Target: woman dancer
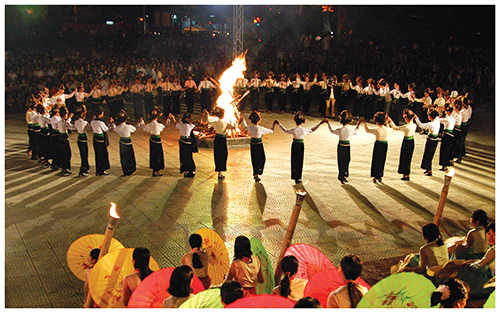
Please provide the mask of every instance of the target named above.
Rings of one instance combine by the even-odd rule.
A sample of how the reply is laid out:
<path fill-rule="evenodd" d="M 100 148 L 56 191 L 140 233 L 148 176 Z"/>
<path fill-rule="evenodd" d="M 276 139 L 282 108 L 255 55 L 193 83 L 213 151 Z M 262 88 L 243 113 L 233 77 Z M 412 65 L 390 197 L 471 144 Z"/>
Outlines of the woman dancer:
<path fill-rule="evenodd" d="M 387 140 L 391 130 L 387 125 L 389 118 L 384 112 L 377 112 L 374 117 L 374 119 L 378 127 L 374 129 L 369 129 L 365 121 L 363 119 L 365 131 L 375 135 L 376 139 L 373 150 L 372 158 L 371 171 L 371 177 L 373 177 L 373 181 L 374 183 L 382 181 L 386 159 L 388 146 Z"/>
<path fill-rule="evenodd" d="M 177 308 L 180 306 L 190 298 L 194 296 L 193 291 L 191 285 L 193 278 L 193 272 L 192 268 L 186 265 L 182 265 L 175 268 L 172 273 L 168 290 L 167 290 L 170 294 L 170 296 L 163 300 L 162 305 L 163 308 Z"/>
<path fill-rule="evenodd" d="M 258 111 L 255 111 L 250 114 L 249 119 L 255 125 L 248 126 L 244 118 L 242 121 L 244 128 L 250 133 L 251 137 L 251 156 L 253 171 L 253 175 L 255 182 L 259 182 L 261 180 L 259 175 L 262 175 L 266 159 L 262 141 L 262 135 L 267 134 L 273 133 L 275 124 L 269 129 L 259 125 L 261 119 L 260 115 Z"/>
<path fill-rule="evenodd" d="M 138 126 L 142 127 L 143 131 L 148 132 L 151 134 L 149 142 L 150 144 L 150 167 L 152 170 L 152 176 L 155 177 L 162 176 L 160 170 L 164 169 L 164 157 L 161 139 L 160 134 L 170 123 L 170 119 L 167 119 L 165 126 L 157 121 L 162 114 L 156 105 L 151 112 L 149 116 L 151 118 L 151 122 L 145 125 L 142 118 Z M 172 116 L 170 113 L 169 118 Z"/>
<path fill-rule="evenodd" d="M 421 164 L 421 168 L 425 170 L 424 174 L 427 176 L 432 176 L 432 162 L 438 142 L 438 135 L 440 127 L 439 114 L 437 111 L 433 110 L 427 114 L 430 122 L 425 123 L 421 123 L 417 115 L 415 122 L 417 126 L 424 130 L 428 131 L 428 135 L 426 143 L 424 153 Z M 412 111 L 409 111 L 411 115 Z"/>
<path fill-rule="evenodd" d="M 127 113 L 123 110 L 122 110 L 116 114 L 116 126 L 113 130 L 118 133 L 120 137 L 119 142 L 120 160 L 123 172 L 123 176 L 127 176 L 134 175 L 136 170 L 136 163 L 134 151 L 131 139 L 130 134 L 136 131 L 136 127 L 132 125 L 126 124 L 128 117 Z"/>
<path fill-rule="evenodd" d="M 85 121 L 87 111 L 85 105 L 82 104 L 76 107 L 75 111 L 75 115 L 77 119 L 75 122 L 75 126 L 78 134 L 77 144 L 80 152 L 81 164 L 79 172 L 79 177 L 84 177 L 88 176 L 89 170 L 90 168 L 88 160 L 88 154 L 87 135 L 86 130 L 90 126 L 86 120 Z"/>
<path fill-rule="evenodd" d="M 440 171 L 446 171 L 447 167 L 451 165 L 452 156 L 452 152 L 454 137 L 453 130 L 455 123 L 455 118 L 453 117 L 453 113 L 454 109 L 452 105 L 445 109 L 446 115 L 444 118 L 440 118 L 440 123 L 444 125 L 444 132 L 441 143 L 439 161 L 439 165 L 441 165 Z"/>
<path fill-rule="evenodd" d="M 264 283 L 264 280 L 259 257 L 252 254 L 250 240 L 244 236 L 239 236 L 235 238 L 234 251 L 234 258 L 231 263 L 229 271 L 226 277 L 225 281 L 234 280 L 240 283 L 244 289 L 244 297 L 256 295 L 256 283 Z"/>
<path fill-rule="evenodd" d="M 197 147 L 196 138 L 193 132 L 196 126 L 192 122 L 190 113 L 185 113 L 179 123 L 176 123 L 175 127 L 180 131 L 179 147 L 180 165 L 180 173 L 187 177 L 191 178 L 195 176 L 196 166 L 194 162 L 193 156 L 193 152 L 198 152 Z M 173 119 L 175 124 L 175 119 L 172 115 L 168 115 Z"/>
<path fill-rule="evenodd" d="M 404 136 L 400 152 L 400 156 L 398 169 L 398 173 L 404 175 L 400 180 L 406 181 L 410 181 L 411 162 L 414 150 L 415 143 L 414 142 L 414 136 L 416 128 L 416 124 L 412 123 L 416 115 L 412 113 L 409 113 L 409 109 L 403 109 L 403 117 L 406 123 L 401 126 L 397 126 L 390 118 L 389 120 L 390 126 L 395 130 L 403 132 Z"/>
<path fill-rule="evenodd" d="M 71 124 L 71 118 L 73 115 L 73 113 L 68 114 L 68 110 L 64 105 L 60 109 L 61 118 L 58 123 L 59 135 L 59 151 L 61 155 L 61 167 L 63 176 L 67 176 L 71 174 L 71 162 L 70 164 L 71 156 L 71 150 L 69 142 L 68 133 L 68 129 L 75 129 L 74 125 Z"/>
<path fill-rule="evenodd" d="M 227 122 L 223 120 L 225 112 L 225 110 L 217 106 L 213 111 L 213 116 L 210 116 L 206 110 L 203 111 L 202 120 L 206 115 L 209 124 L 214 128 L 216 133 L 214 141 L 214 153 L 215 171 L 218 172 L 218 180 L 225 180 L 225 176 L 221 174 L 227 170 L 227 161 L 228 155 L 226 135 L 226 129 L 235 129 L 237 126 L 232 125 Z"/>
<path fill-rule="evenodd" d="M 350 150 L 350 144 L 349 140 L 352 136 L 356 135 L 361 121 L 360 119 L 355 129 L 348 128 L 347 126 L 352 120 L 352 116 L 344 109 L 339 116 L 342 127 L 333 130 L 328 120 L 327 122 L 328 126 L 331 133 L 335 134 L 339 136 L 339 142 L 337 148 L 337 156 L 339 172 L 338 177 L 339 181 L 343 184 L 347 183 L 347 177 L 349 177 Z"/>
<path fill-rule="evenodd" d="M 91 122 L 91 126 L 94 134 L 93 137 L 93 144 L 95 155 L 96 175 L 101 176 L 105 176 L 110 174 L 106 171 L 110 169 L 109 157 L 107 147 L 109 145 L 106 132 L 111 129 L 106 125 L 102 119 L 104 114 L 102 107 L 98 106 L 94 108 L 94 118 Z M 112 122 L 112 118 L 110 118 L 110 122 Z"/>
<path fill-rule="evenodd" d="M 280 114 L 283 114 L 286 109 L 287 103 L 287 87 L 291 85 L 290 79 L 287 80 L 287 78 L 285 74 L 281 74 L 281 76 L 280 80 L 277 84 L 278 90 L 278 104 L 280 112 Z"/>
<path fill-rule="evenodd" d="M 295 180 L 296 185 L 297 184 L 301 183 L 302 172 L 304 155 L 304 137 L 318 129 L 321 124 L 322 124 L 328 121 L 325 119 L 311 129 L 307 128 L 303 128 L 301 125 L 305 122 L 305 118 L 300 111 L 294 116 L 294 122 L 296 123 L 296 127 L 294 128 L 287 129 L 277 120 L 274 121 L 273 125 L 278 124 L 282 130 L 286 133 L 293 135 L 293 141 L 291 149 L 291 179 Z"/>
<path fill-rule="evenodd" d="M 270 72 L 267 75 L 267 79 L 262 82 L 261 87 L 263 87 L 264 91 L 265 103 L 267 111 L 267 113 L 271 113 L 272 109 L 273 109 L 274 91 L 274 87 L 278 86 L 276 82 L 273 78 L 273 74 L 274 73 Z"/>

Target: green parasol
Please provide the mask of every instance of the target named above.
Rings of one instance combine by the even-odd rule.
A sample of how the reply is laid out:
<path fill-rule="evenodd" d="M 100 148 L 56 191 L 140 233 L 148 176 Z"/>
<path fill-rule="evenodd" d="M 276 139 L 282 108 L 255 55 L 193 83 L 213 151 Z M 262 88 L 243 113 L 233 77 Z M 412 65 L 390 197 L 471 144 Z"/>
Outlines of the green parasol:
<path fill-rule="evenodd" d="M 261 263 L 261 267 L 264 278 L 264 283 L 256 285 L 257 294 L 272 294 L 274 286 L 274 277 L 272 265 L 267 253 L 264 247 L 260 241 L 255 238 L 251 238 L 250 240 L 252 253 L 259 257 Z"/>
<path fill-rule="evenodd" d="M 436 288 L 431 281 L 422 275 L 410 272 L 403 272 L 386 277 L 374 285 L 362 298 L 356 308 L 431 308 L 431 296 Z"/>
<path fill-rule="evenodd" d="M 490 295 L 489 297 L 485 303 L 483 307 L 486 308 L 495 308 L 495 289 Z"/>
<path fill-rule="evenodd" d="M 220 288 L 214 288 L 212 289 L 205 290 L 198 293 L 194 296 L 182 304 L 179 308 L 225 308 L 221 301 L 220 294 Z"/>

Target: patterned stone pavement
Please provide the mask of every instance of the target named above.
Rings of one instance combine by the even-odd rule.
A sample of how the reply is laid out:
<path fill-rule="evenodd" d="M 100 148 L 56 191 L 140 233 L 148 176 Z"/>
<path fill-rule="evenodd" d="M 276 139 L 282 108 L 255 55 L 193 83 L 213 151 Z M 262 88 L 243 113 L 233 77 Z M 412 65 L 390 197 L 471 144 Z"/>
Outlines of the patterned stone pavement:
<path fill-rule="evenodd" d="M 261 183 L 253 182 L 249 147 L 241 147 L 229 149 L 228 169 L 225 182 L 218 182 L 214 167 L 212 150 L 202 149 L 194 157 L 198 169 L 194 179 L 184 178 L 179 172 L 178 132 L 172 126 L 162 133 L 166 167 L 162 177 L 152 177 L 148 159 L 149 153 L 148 135 L 142 131 L 132 134 L 137 163 L 137 175 L 121 178 L 117 134 L 111 131 L 109 151 L 111 165 L 110 176 L 95 177 L 94 156 L 90 143 L 91 175 L 87 178 L 76 177 L 80 163 L 75 133 L 70 135 L 73 175 L 65 177 L 30 160 L 26 155 L 27 137 L 24 115 L 7 115 L 5 124 L 5 308 L 78 308 L 83 304 L 83 283 L 72 274 L 66 263 L 66 254 L 69 247 L 79 237 L 90 234 L 103 234 L 106 227 L 109 203 L 115 202 L 121 218 L 113 236 L 126 247 L 146 246 L 161 268 L 179 265 L 181 257 L 188 249 L 188 236 L 200 228 L 209 227 L 220 233 L 232 258 L 234 239 L 239 235 L 258 238 L 264 245 L 275 268 L 281 246 L 295 201 L 294 183 L 290 178 L 290 149 L 292 138 L 279 129 L 264 138 L 267 161 Z M 318 130 L 306 137 L 303 184 L 307 193 L 292 243 L 311 244 L 327 255 L 336 266 L 346 253 L 355 253 L 365 262 L 398 257 L 417 251 L 422 244 L 421 227 L 433 219 L 443 184 L 444 173 L 438 170 L 438 151 L 434 159 L 434 177 L 425 177 L 419 167 L 425 143 L 425 136 L 416 134 L 416 146 L 412 167 L 411 182 L 402 182 L 397 171 L 400 145 L 403 137 L 402 132 L 393 132 L 390 137 L 385 174 L 382 184 L 374 184 L 369 176 L 374 137 L 361 129 L 351 141 L 350 183 L 342 186 L 337 180 L 336 148 L 338 137 L 329 133 L 327 126 L 323 124 Z M 467 144 L 468 154 L 463 163 L 456 166 L 443 216 L 443 224 L 451 235 L 463 235 L 467 232 L 470 214 L 477 209 L 484 209 L 493 219 L 495 214 L 495 156 L 494 135 L 484 136 L 484 120 L 475 117 Z M 287 127 L 293 127 L 292 114 L 263 113 L 262 126 L 271 126 L 273 120 L 278 119 Z M 305 126 L 310 128 L 320 121 L 320 117 L 308 117 Z M 331 120 L 332 126 L 339 126 L 338 122 Z M 444 238 L 449 236 L 442 230 Z"/>

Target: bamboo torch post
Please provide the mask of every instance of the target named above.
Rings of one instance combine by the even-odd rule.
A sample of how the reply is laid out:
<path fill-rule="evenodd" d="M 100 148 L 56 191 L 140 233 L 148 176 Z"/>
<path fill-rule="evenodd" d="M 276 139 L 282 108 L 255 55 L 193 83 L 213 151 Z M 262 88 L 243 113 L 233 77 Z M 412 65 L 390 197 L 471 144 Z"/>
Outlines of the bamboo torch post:
<path fill-rule="evenodd" d="M 291 215 L 287 231 L 283 242 L 274 277 L 275 281 L 275 285 L 279 284 L 281 277 L 281 270 L 280 263 L 283 258 L 287 248 L 290 246 L 298 220 L 303 202 L 308 192 L 301 190 L 296 190 L 296 203 Z"/>
<path fill-rule="evenodd" d="M 111 241 L 113 236 L 114 230 L 118 222 L 120 217 L 116 211 L 116 204 L 111 201 L 111 205 L 109 213 L 109 218 L 103 241 L 101 245 L 100 253 L 98 259 L 99 260 L 108 253 Z M 84 308 L 93 308 L 93 300 L 89 291 L 86 298 Z"/>
<path fill-rule="evenodd" d="M 451 169 L 449 169 L 445 176 L 444 183 L 441 193 L 437 210 L 436 211 L 433 222 L 435 224 L 442 227 L 448 235 L 448 236 L 452 236 L 450 234 L 444 226 L 445 225 L 440 225 L 443 212 L 448 193 L 451 180 L 454 175 L 455 171 L 452 167 Z"/>

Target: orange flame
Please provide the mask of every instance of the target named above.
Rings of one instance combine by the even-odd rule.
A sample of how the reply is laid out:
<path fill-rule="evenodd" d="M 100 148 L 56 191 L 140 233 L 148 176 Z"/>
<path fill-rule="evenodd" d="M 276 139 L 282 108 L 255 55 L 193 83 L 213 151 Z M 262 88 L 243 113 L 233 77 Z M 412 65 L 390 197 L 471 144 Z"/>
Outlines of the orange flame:
<path fill-rule="evenodd" d="M 236 105 L 233 101 L 234 100 L 233 87 L 238 78 L 244 78 L 244 71 L 246 70 L 246 66 L 245 55 L 243 54 L 236 58 L 233 62 L 231 67 L 226 70 L 221 76 L 219 80 L 220 88 L 222 92 L 217 101 L 217 106 L 225 110 L 225 112 L 223 120 L 231 124 L 237 124 L 237 119 L 235 115 L 238 111 Z"/>
<path fill-rule="evenodd" d="M 119 217 L 116 211 L 116 204 L 112 202 L 109 203 L 111 204 L 110 211 L 110 216 L 116 219 L 119 219 L 120 217 L 120 215 Z"/>

